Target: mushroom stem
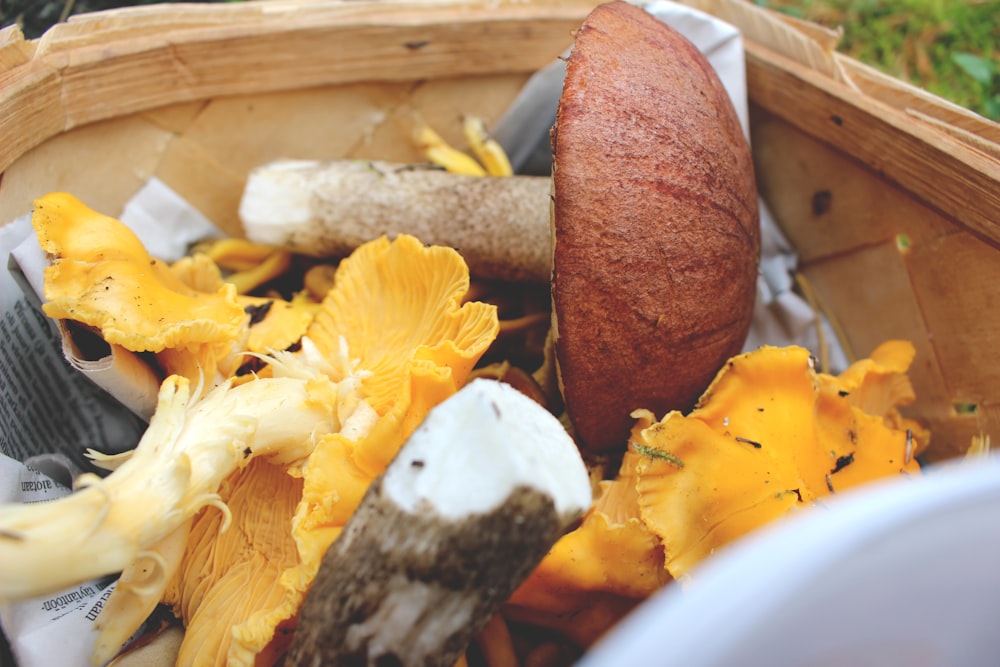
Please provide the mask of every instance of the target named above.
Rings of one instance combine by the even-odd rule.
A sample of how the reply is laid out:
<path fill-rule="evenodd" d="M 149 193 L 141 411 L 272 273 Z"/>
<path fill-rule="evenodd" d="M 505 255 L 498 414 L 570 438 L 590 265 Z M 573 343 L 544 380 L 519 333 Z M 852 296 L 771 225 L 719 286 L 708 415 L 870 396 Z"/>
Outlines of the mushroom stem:
<path fill-rule="evenodd" d="M 533 401 L 505 384 L 489 380 L 475 380 L 433 410 L 380 478 L 375 480 L 338 540 L 328 550 L 300 612 L 297 630 L 288 658 L 288 665 L 451 665 L 563 533 L 590 506 L 592 495 L 586 470 L 574 444 L 557 419 Z"/>
<path fill-rule="evenodd" d="M 262 165 L 249 174 L 240 205 L 240 217 L 248 239 L 313 256 L 344 256 L 360 244 L 383 235 L 392 237 L 404 231 L 429 244 L 459 248 L 472 273 L 482 278 L 549 283 L 551 262 L 550 221 L 550 179 L 536 176 L 482 177 L 450 173 L 433 166 L 344 159 L 331 161 L 283 160 Z"/>

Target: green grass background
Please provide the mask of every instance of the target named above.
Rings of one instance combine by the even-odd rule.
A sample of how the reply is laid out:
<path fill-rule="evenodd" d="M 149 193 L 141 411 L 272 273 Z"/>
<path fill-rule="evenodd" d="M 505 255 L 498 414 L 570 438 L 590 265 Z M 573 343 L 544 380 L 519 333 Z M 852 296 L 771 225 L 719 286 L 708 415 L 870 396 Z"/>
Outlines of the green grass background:
<path fill-rule="evenodd" d="M 842 30 L 841 51 L 894 76 L 905 80 L 995 120 L 1000 120 L 1000 0 L 746 0 L 756 4 Z M 158 0 L 0 0 L 0 18 L 5 25 L 19 21 L 28 37 L 33 37 L 66 14 L 129 5 L 152 4 Z M 210 2 L 226 2 L 235 0 L 202 0 Z"/>
<path fill-rule="evenodd" d="M 1000 120 L 1000 0 L 755 0 L 756 4 L 844 31 L 839 50 L 861 61 L 995 120 Z"/>

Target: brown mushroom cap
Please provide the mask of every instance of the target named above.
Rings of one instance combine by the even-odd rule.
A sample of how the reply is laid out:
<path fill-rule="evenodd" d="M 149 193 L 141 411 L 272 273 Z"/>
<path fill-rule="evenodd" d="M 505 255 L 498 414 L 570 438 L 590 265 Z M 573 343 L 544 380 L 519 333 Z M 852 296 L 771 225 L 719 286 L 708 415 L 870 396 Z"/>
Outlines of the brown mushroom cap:
<path fill-rule="evenodd" d="M 553 321 L 556 333 L 556 355 L 567 411 L 582 447 L 595 452 L 625 447 L 635 409 L 646 408 L 657 414 L 690 408 L 724 363 L 742 348 L 751 322 L 760 246 L 757 198 L 751 154 L 732 103 L 712 67 L 692 44 L 641 8 L 616 0 L 595 8 L 576 33 L 552 139 L 555 165 L 553 176 Z"/>

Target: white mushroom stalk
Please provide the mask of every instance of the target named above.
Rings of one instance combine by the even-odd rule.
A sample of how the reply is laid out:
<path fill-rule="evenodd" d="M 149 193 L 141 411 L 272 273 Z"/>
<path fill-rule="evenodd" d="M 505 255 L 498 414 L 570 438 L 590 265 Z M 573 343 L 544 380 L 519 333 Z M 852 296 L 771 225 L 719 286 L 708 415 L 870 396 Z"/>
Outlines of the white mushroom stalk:
<path fill-rule="evenodd" d="M 483 177 L 452 173 L 425 165 L 400 164 L 381 161 L 345 160 L 324 161 L 282 160 L 259 166 L 249 174 L 238 211 L 247 237 L 255 242 L 279 246 L 308 255 L 341 256 L 365 242 L 383 235 L 411 234 L 427 244 L 459 248 L 472 273 L 484 278 L 520 281 L 549 282 L 551 266 L 550 221 L 550 178 L 523 176 Z"/>
<path fill-rule="evenodd" d="M 300 613 L 294 641 L 286 663 L 297 665 L 453 665 L 466 646 L 571 524 L 589 508 L 593 497 L 587 470 L 572 439 L 552 413 L 509 385 L 479 378 L 434 408 L 380 478 L 375 480 L 337 541 L 329 548 Z"/>
<path fill-rule="evenodd" d="M 222 480 L 257 456 L 268 456 L 280 463 L 292 463 L 307 456 L 320 436 L 341 429 L 338 405 L 355 397 L 344 396 L 339 385 L 357 386 L 352 375 L 339 382 L 311 369 L 287 354 L 272 362 L 276 377 L 258 379 L 236 386 L 226 383 L 199 399 L 185 378 L 169 376 L 160 387 L 156 412 L 136 449 L 124 460 L 115 456 L 113 472 L 103 480 L 95 475 L 81 476 L 76 493 L 50 503 L 0 506 L 0 601 L 16 601 L 51 593 L 94 578 L 125 570 L 143 555 L 151 555 L 159 544 L 207 504 L 229 513 L 216 494 Z"/>

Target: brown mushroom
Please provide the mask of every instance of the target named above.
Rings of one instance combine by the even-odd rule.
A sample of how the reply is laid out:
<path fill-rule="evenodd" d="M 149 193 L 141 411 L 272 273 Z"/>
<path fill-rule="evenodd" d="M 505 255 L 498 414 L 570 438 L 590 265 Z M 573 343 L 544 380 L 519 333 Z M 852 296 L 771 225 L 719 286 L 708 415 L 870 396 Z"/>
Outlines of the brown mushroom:
<path fill-rule="evenodd" d="M 685 38 L 640 8 L 618 0 L 596 7 L 576 34 L 552 139 L 554 155 L 553 258 L 553 315 L 557 359 L 567 411 L 582 446 L 597 452 L 624 447 L 632 422 L 631 411 L 645 407 L 659 413 L 690 408 L 727 359 L 741 350 L 751 321 L 760 245 L 757 200 L 751 154 L 730 99 L 708 62 Z"/>
<path fill-rule="evenodd" d="M 399 165 L 349 162 L 274 163 L 251 173 L 240 209 L 249 237 L 309 253 L 394 231 L 396 224 L 418 225 L 421 240 L 460 247 L 474 274 L 494 278 L 541 281 L 551 276 L 557 358 L 567 412 L 582 448 L 595 452 L 624 449 L 635 409 L 646 408 L 658 414 L 690 408 L 727 359 L 740 352 L 751 322 L 760 246 L 757 196 L 750 149 L 728 95 L 705 57 L 682 36 L 639 7 L 618 0 L 596 7 L 576 34 L 552 139 L 555 165 L 552 179 L 537 177 L 499 178 L 470 176 Z"/>

